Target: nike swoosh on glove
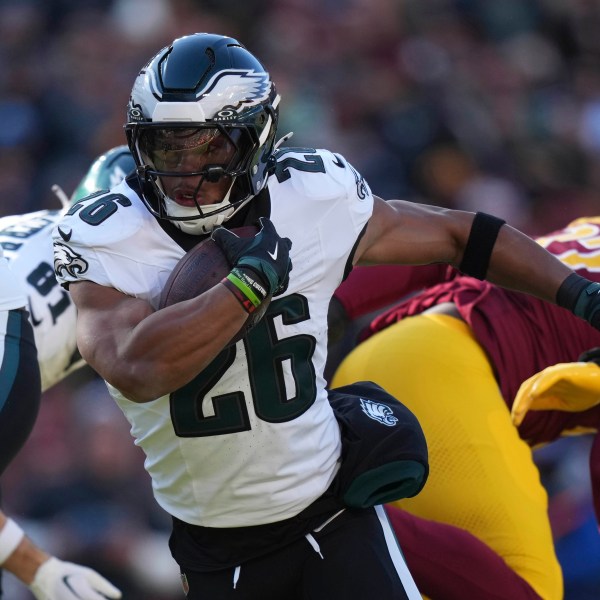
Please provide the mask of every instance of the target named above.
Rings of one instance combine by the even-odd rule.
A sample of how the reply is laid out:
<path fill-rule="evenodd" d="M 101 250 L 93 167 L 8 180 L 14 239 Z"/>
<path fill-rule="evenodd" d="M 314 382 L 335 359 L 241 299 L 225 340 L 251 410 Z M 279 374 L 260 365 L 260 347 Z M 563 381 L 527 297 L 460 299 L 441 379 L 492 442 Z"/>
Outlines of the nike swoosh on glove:
<path fill-rule="evenodd" d="M 32 583 L 29 587 L 37 600 L 107 600 L 117 600 L 122 598 L 122 592 L 91 568 L 81 566 L 52 557 L 40 566 Z"/>
<path fill-rule="evenodd" d="M 267 295 L 279 295 L 285 291 L 289 282 L 289 274 L 292 269 L 292 265 L 289 255 L 292 244 L 290 238 L 280 237 L 271 220 L 262 216 L 259 220 L 260 230 L 253 238 L 241 238 L 232 232 L 222 227 L 215 229 L 212 234 L 212 239 L 223 251 L 228 261 L 233 267 L 250 269 L 260 277 L 261 283 L 267 288 Z"/>

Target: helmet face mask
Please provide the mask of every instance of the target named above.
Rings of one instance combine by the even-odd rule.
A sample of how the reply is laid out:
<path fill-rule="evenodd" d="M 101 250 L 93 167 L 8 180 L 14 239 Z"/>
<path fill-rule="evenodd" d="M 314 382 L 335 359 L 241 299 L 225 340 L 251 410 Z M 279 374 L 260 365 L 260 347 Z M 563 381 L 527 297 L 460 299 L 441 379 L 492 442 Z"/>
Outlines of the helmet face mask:
<path fill-rule="evenodd" d="M 129 102 L 126 129 L 129 147 L 137 164 L 137 174 L 144 186 L 144 202 L 155 216 L 169 220 L 188 233 L 206 233 L 229 218 L 264 187 L 276 132 L 279 98 L 269 76 L 256 58 L 232 38 L 208 34 L 195 34 L 175 40 L 172 45 L 158 53 L 138 75 Z"/>

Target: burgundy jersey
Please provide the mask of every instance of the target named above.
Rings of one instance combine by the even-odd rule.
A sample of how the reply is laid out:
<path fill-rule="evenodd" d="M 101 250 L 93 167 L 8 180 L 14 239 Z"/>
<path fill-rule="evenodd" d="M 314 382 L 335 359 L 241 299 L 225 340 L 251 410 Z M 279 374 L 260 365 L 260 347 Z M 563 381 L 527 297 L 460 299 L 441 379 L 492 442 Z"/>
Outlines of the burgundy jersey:
<path fill-rule="evenodd" d="M 489 356 L 506 403 L 510 407 L 520 384 L 535 373 L 553 364 L 576 361 L 582 352 L 594 346 L 600 346 L 600 332 L 567 310 L 519 292 L 510 291 L 470 277 L 459 275 L 451 280 L 435 285 L 384 312 L 369 325 L 368 336 L 405 317 L 415 315 L 441 302 L 454 302 L 463 318 L 471 327 L 477 339 Z M 538 239 L 539 243 L 584 277 L 600 283 L 600 217 L 577 219 L 564 229 Z M 549 441 L 558 437 L 563 432 L 581 427 L 597 429 L 600 425 L 600 406 L 581 413 L 569 413 L 557 411 L 530 412 L 519 429 L 521 437 L 533 444 Z"/>

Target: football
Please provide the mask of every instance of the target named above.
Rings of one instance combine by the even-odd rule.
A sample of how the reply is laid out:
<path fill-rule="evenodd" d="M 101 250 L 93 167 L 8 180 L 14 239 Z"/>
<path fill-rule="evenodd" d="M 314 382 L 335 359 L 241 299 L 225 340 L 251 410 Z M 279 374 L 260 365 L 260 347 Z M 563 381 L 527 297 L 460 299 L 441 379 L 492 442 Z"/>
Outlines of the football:
<path fill-rule="evenodd" d="M 231 267 L 219 246 L 209 237 L 196 245 L 181 258 L 172 271 L 162 291 L 159 303 L 160 309 L 197 296 L 218 284 L 230 272 Z M 233 344 L 244 337 L 253 326 L 262 318 L 268 307 L 271 298 L 267 297 L 255 312 L 249 315 L 244 325 L 232 339 L 228 342 L 227 346 Z M 255 235 L 259 230 L 257 226 L 251 225 L 231 229 L 232 232 L 241 237 L 250 237 Z"/>

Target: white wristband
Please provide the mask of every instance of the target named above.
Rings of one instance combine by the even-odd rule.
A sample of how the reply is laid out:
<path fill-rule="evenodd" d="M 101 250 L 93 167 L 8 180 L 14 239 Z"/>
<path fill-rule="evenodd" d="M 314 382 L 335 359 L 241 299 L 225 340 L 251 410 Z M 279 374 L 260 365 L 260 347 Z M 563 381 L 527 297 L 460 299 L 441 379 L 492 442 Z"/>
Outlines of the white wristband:
<path fill-rule="evenodd" d="M 2 565 L 13 553 L 20 543 L 24 536 L 24 532 L 12 519 L 8 518 L 3 528 L 0 532 L 0 565 Z"/>

